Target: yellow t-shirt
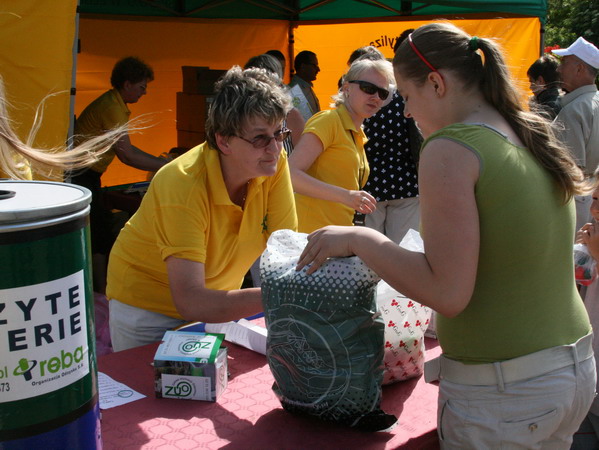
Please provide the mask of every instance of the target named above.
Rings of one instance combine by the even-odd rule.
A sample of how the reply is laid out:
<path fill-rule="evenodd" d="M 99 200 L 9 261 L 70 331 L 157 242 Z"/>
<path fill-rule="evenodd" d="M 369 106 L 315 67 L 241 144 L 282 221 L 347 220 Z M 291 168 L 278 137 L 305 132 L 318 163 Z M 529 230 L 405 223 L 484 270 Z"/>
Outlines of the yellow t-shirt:
<path fill-rule="evenodd" d="M 109 257 L 107 296 L 133 306 L 177 318 L 182 318 L 174 305 L 169 288 L 165 259 L 171 255 L 205 264 L 205 284 L 208 289 L 231 290 L 240 288 L 244 277 L 252 264 L 265 248 L 267 239 L 273 231 L 280 229 L 297 229 L 297 220 L 286 154 L 282 151 L 276 173 L 270 177 L 258 177 L 250 181 L 244 210 L 231 202 L 223 179 L 218 152 L 205 142 L 163 167 L 154 177 L 138 211 L 122 229 Z"/>
<path fill-rule="evenodd" d="M 360 190 L 365 184 L 369 175 L 369 167 L 364 148 L 366 137 L 362 129 L 357 129 L 344 105 L 340 105 L 337 109 L 319 112 L 308 120 L 304 129 L 304 133 L 312 133 L 318 137 L 323 144 L 324 150 L 306 172 L 311 176 L 326 183 L 342 187 L 349 190 Z M 302 195 L 295 193 L 299 227 L 299 231 L 308 233 L 328 225 L 352 225 L 355 211 L 351 208 L 343 204 Z"/>
<path fill-rule="evenodd" d="M 108 131 L 128 123 L 130 112 L 123 100 L 120 94 L 115 88 L 103 94 L 86 107 L 76 121 L 74 130 L 75 136 L 75 144 L 77 145 L 92 137 L 98 136 Z M 104 173 L 116 155 L 112 149 L 102 154 L 100 159 L 90 168 L 96 172 L 100 173 Z"/>

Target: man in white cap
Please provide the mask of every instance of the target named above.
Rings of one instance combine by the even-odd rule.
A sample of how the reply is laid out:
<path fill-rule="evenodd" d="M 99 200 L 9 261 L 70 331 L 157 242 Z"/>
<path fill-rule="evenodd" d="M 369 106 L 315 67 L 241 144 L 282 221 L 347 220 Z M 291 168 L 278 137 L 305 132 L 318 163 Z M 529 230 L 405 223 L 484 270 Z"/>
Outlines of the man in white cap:
<path fill-rule="evenodd" d="M 562 58 L 558 71 L 561 79 L 561 87 L 567 93 L 561 98 L 562 108 L 555 120 L 558 124 L 557 131 L 561 138 L 570 148 L 578 164 L 584 171 L 587 176 L 591 176 L 599 164 L 599 92 L 594 82 L 599 72 L 599 49 L 591 43 L 580 37 L 570 47 L 551 51 Z M 587 416 L 574 436 L 571 450 L 598 448 L 599 444 L 599 396 L 593 403 Z M 590 207 L 592 200 L 591 196 L 576 197 L 577 219 L 576 232 L 586 223 L 591 221 Z M 597 305 L 597 286 L 591 285 L 584 294 L 584 299 L 593 327 L 597 329 L 599 318 Z M 599 350 L 599 341 L 596 336 L 593 346 L 596 354 Z"/>
<path fill-rule="evenodd" d="M 599 72 L 599 49 L 594 45 L 580 36 L 575 42 L 566 49 L 551 50 L 555 54 L 562 57 L 558 70 L 561 81 L 561 87 L 566 93 L 561 100 L 562 108 L 554 121 L 558 135 L 569 148 L 577 163 L 583 170 L 587 176 L 592 176 L 594 171 L 599 165 L 599 95 L 595 80 Z M 589 210 L 591 200 L 590 196 L 576 197 L 577 218 L 576 223 L 576 231 L 591 219 Z"/>

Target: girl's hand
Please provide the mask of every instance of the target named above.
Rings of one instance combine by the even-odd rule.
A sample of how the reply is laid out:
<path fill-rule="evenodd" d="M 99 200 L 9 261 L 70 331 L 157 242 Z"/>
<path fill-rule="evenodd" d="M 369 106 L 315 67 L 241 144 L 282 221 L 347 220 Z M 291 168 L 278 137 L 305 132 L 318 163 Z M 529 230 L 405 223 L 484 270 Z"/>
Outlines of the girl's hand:
<path fill-rule="evenodd" d="M 350 242 L 359 232 L 361 227 L 355 227 L 349 226 L 345 227 L 339 226 L 328 226 L 311 233 L 308 237 L 308 243 L 300 256 L 296 269 L 298 271 L 309 265 L 308 274 L 313 274 L 329 257 L 344 257 L 353 255 L 351 248 Z"/>

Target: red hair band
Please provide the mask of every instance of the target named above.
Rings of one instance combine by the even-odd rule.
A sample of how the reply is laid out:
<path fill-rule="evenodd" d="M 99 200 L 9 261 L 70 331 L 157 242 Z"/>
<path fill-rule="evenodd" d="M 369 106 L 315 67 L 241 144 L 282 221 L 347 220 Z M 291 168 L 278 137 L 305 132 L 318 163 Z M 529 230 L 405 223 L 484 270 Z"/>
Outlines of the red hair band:
<path fill-rule="evenodd" d="M 413 50 L 422 61 L 423 62 L 429 67 L 431 71 L 438 73 L 439 73 L 435 67 L 429 62 L 417 48 L 413 42 L 412 38 L 412 34 L 411 32 L 408 36 L 408 40 L 409 44 Z"/>

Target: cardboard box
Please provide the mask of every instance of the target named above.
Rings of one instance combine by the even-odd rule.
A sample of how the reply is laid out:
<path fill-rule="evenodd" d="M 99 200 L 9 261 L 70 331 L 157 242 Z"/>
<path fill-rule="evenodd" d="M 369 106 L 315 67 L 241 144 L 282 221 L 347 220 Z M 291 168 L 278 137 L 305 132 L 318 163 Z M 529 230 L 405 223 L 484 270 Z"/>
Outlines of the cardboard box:
<path fill-rule="evenodd" d="M 211 401 L 215 402 L 227 386 L 227 348 L 221 346 L 225 334 L 178 331 L 167 331 L 154 357 L 155 391 L 156 398 L 168 398 Z"/>
<path fill-rule="evenodd" d="M 178 92 L 176 98 L 176 126 L 177 130 L 181 130 L 199 132 L 204 132 L 207 113 L 214 96 L 199 94 L 192 94 L 184 92 Z"/>
<path fill-rule="evenodd" d="M 182 66 L 183 84 L 183 91 L 187 93 L 201 94 L 205 94 L 209 95 L 214 93 L 214 84 L 227 70 L 212 70 L 207 67 L 201 66 Z"/>
<path fill-rule="evenodd" d="M 205 132 L 197 132 L 181 130 L 177 130 L 177 143 L 178 147 L 182 147 L 190 149 L 198 145 L 203 143 L 206 139 Z"/>

